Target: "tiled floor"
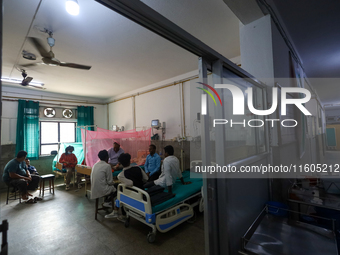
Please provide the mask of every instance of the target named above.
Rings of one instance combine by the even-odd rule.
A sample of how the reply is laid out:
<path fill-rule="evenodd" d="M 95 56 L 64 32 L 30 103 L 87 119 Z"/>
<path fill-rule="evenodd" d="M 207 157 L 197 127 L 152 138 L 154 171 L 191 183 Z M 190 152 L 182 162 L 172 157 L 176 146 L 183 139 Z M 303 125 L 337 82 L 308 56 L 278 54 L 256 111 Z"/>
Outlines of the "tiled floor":
<path fill-rule="evenodd" d="M 115 219 L 104 219 L 105 211 L 100 212 L 97 222 L 94 218 L 95 201 L 89 199 L 84 196 L 84 186 L 81 190 L 73 189 L 65 192 L 65 186 L 58 186 L 54 196 L 46 192 L 43 201 L 39 201 L 35 204 L 28 204 L 11 201 L 6 206 L 6 192 L 1 192 L 1 221 L 7 219 L 9 223 L 8 241 L 10 255 L 20 254 L 59 254 L 63 255 L 90 254 L 100 255 L 109 254 L 125 255 L 130 254 L 150 255 L 155 254 L 172 254 L 195 255 L 204 254 L 204 223 L 203 214 L 198 213 L 195 224 L 183 223 L 167 233 L 157 233 L 155 242 L 151 245 L 147 241 L 146 236 L 150 228 L 136 220 L 131 219 L 129 228 L 125 228 L 123 223 Z M 35 191 L 34 196 L 38 195 L 40 191 Z"/>

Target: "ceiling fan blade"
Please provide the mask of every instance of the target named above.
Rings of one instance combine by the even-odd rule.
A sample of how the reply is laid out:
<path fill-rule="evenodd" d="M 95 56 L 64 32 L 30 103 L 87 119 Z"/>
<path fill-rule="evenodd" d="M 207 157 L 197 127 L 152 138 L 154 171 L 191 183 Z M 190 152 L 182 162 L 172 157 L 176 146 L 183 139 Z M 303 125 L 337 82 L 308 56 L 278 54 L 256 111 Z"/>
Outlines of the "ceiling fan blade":
<path fill-rule="evenodd" d="M 31 77 L 28 77 L 24 78 L 24 79 L 21 83 L 22 86 L 26 86 L 30 84 L 29 83 L 34 79 Z"/>
<path fill-rule="evenodd" d="M 90 70 L 92 66 L 80 65 L 81 64 L 70 63 L 60 62 L 60 66 L 65 67 L 80 69 L 86 70 Z"/>
<path fill-rule="evenodd" d="M 31 85 L 27 85 L 28 87 L 32 87 L 32 88 L 45 90 L 46 88 L 39 86 Z"/>
<path fill-rule="evenodd" d="M 32 37 L 28 37 L 28 39 L 35 47 L 39 52 L 42 57 L 47 58 L 51 58 L 49 51 L 46 50 L 43 46 L 40 39 L 39 39 Z"/>

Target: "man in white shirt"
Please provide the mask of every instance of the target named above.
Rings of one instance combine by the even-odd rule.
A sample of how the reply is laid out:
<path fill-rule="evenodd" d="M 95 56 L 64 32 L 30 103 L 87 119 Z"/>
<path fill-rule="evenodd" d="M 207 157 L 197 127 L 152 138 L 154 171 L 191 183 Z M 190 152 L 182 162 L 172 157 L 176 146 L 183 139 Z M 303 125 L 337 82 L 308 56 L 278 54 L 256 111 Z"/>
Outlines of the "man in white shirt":
<path fill-rule="evenodd" d="M 98 154 L 100 161 L 95 164 L 92 168 L 91 175 L 91 199 L 99 198 L 105 196 L 111 197 L 106 200 L 111 201 L 116 195 L 116 189 L 114 186 L 112 174 L 111 167 L 108 163 L 109 156 L 107 150 L 101 150 Z M 114 208 L 113 215 L 118 216 L 118 212 L 117 208 Z"/>
<path fill-rule="evenodd" d="M 180 179 L 183 185 L 186 185 L 192 183 L 190 182 L 184 182 L 180 168 L 179 160 L 173 155 L 174 153 L 174 148 L 170 145 L 169 145 L 164 148 L 164 154 L 165 158 L 162 165 L 161 170 L 161 174 L 158 179 L 152 182 L 148 182 L 148 183 L 144 185 L 144 188 L 148 188 L 157 185 L 167 188 L 169 193 L 172 193 L 172 186 L 176 181 L 177 178 L 181 178 Z"/>

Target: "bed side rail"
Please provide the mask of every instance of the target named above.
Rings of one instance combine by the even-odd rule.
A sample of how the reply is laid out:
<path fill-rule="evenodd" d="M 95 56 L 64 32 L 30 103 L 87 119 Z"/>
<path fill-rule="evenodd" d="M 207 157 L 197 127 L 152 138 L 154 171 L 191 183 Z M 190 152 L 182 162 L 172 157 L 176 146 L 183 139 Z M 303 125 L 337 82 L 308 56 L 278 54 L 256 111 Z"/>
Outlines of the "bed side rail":
<path fill-rule="evenodd" d="M 124 204 L 126 207 L 143 214 L 143 215 L 148 214 L 152 214 L 152 210 L 151 201 L 149 194 L 145 191 L 134 186 L 130 187 L 129 187 L 124 184 L 119 184 L 117 194 L 117 198 L 119 202 L 118 207 L 120 203 Z"/>

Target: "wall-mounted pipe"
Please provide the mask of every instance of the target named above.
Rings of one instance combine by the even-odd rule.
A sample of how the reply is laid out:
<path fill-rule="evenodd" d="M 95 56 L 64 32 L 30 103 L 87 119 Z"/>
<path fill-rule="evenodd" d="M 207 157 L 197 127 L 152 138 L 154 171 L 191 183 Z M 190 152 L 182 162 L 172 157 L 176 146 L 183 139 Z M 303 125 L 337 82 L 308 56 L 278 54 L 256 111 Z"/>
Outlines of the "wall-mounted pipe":
<path fill-rule="evenodd" d="M 182 91 L 182 108 L 183 124 L 183 134 L 182 138 L 185 137 L 186 137 L 186 130 L 185 115 L 185 107 L 184 92 L 184 82 L 181 83 Z"/>
<path fill-rule="evenodd" d="M 78 104 L 90 104 L 105 105 L 105 103 L 92 102 L 88 101 L 80 101 L 62 100 L 46 99 L 38 98 L 34 98 L 20 97 L 6 96 L 2 96 L 2 100 L 7 101 L 18 101 L 18 99 L 29 100 L 37 101 L 41 102 L 43 101 L 58 102 L 62 102 Z M 60 105 L 62 104 L 57 104 Z"/>
<path fill-rule="evenodd" d="M 136 113 L 135 100 L 135 96 L 133 96 L 132 99 L 133 114 L 133 129 L 136 129 Z"/>
<path fill-rule="evenodd" d="M 113 101 L 108 102 L 108 104 L 114 103 L 119 101 L 127 99 L 132 97 L 137 96 L 148 93 L 162 89 L 173 86 L 177 85 L 181 83 L 187 82 L 198 78 L 198 75 L 190 77 L 189 78 L 178 81 L 168 84 L 152 89 L 137 93 L 121 98 L 113 100 Z M 210 75 L 211 75 L 211 73 L 207 74 Z"/>
<path fill-rule="evenodd" d="M 110 121 L 109 116 L 110 116 L 109 113 L 109 104 L 105 104 L 107 105 L 107 130 L 110 130 L 110 126 L 109 119 Z"/>

